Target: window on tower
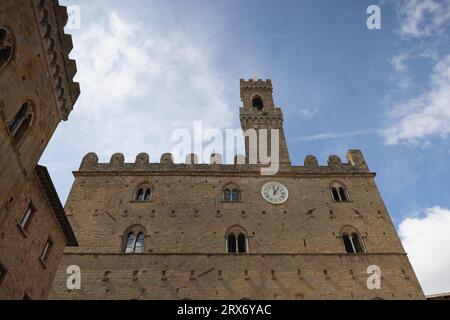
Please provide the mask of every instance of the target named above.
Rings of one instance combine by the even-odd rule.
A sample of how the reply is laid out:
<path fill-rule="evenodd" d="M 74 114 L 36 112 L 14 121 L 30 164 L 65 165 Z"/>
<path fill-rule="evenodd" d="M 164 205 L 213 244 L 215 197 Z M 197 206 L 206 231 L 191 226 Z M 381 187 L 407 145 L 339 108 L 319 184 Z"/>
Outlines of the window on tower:
<path fill-rule="evenodd" d="M 261 98 L 262 97 L 256 96 L 252 99 L 252 104 L 254 109 L 255 108 L 260 111 L 263 110 L 263 102 Z"/>
<path fill-rule="evenodd" d="M 31 125 L 33 118 L 34 112 L 34 108 L 31 102 L 27 101 L 29 102 L 24 103 L 11 121 L 9 122 L 8 127 L 13 139 L 15 143 L 19 142 L 23 137 Z"/>
<path fill-rule="evenodd" d="M 152 189 L 153 191 L 152 187 L 147 184 L 141 184 L 135 191 L 133 200 L 137 202 L 151 202 L 152 200 L 152 193 L 153 195 Z"/>
<path fill-rule="evenodd" d="M 143 252 L 145 241 L 145 231 L 143 226 L 139 225 L 134 225 L 126 230 L 124 234 L 124 242 L 122 246 L 122 252 L 127 253 L 134 254 L 138 254 Z"/>
<path fill-rule="evenodd" d="M 1 69 L 12 59 L 14 51 L 14 41 L 12 33 L 5 27 L 4 26 L 0 26 L 0 69 Z"/>
<path fill-rule="evenodd" d="M 331 186 L 331 192 L 333 200 L 333 201 L 338 202 L 345 202 L 349 201 L 349 196 L 347 191 L 343 185 L 339 183 L 333 183 Z"/>
<path fill-rule="evenodd" d="M 353 227 L 347 226 L 346 225 L 341 233 L 341 235 L 344 247 L 346 253 L 364 253 L 365 251 L 360 238 L 359 234 Z"/>
<path fill-rule="evenodd" d="M 231 228 L 230 228 L 226 235 L 226 248 L 228 253 L 248 253 L 248 242 L 245 230 L 241 227 L 239 226 L 235 226 Z"/>
<path fill-rule="evenodd" d="M 228 202 L 237 202 L 241 200 L 241 193 L 239 187 L 235 184 L 231 183 L 231 184 L 226 185 L 223 190 L 223 201 Z"/>

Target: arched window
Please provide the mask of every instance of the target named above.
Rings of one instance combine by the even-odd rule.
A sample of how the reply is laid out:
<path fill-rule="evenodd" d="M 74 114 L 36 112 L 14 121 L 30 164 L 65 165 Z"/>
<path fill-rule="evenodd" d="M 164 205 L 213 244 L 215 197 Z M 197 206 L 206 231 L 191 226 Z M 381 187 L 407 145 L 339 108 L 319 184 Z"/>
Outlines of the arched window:
<path fill-rule="evenodd" d="M 238 226 L 233 226 L 235 227 L 230 228 L 226 236 L 226 248 L 228 253 L 248 253 L 248 239 L 245 232 L 242 227 Z"/>
<path fill-rule="evenodd" d="M 351 241 L 353 245 L 354 251 L 357 253 L 362 253 L 363 251 L 359 237 L 357 233 L 352 233 L 351 236 Z"/>
<path fill-rule="evenodd" d="M 331 186 L 331 191 L 333 200 L 336 202 L 345 202 L 349 201 L 349 198 L 348 193 L 345 188 L 341 184 L 337 183 L 333 183 Z"/>
<path fill-rule="evenodd" d="M 237 244 L 236 237 L 234 233 L 230 233 L 227 238 L 228 248 L 228 253 L 236 253 L 237 251 Z"/>
<path fill-rule="evenodd" d="M 142 253 L 144 245 L 145 237 L 144 233 L 140 232 L 142 233 L 139 233 L 136 239 L 136 242 L 134 248 L 134 253 Z"/>
<path fill-rule="evenodd" d="M 235 189 L 233 189 L 231 193 L 231 201 L 239 201 L 240 199 L 240 194 L 239 190 Z"/>
<path fill-rule="evenodd" d="M 241 200 L 241 193 L 239 188 L 237 185 L 230 183 L 232 184 L 229 184 L 224 187 L 223 196 L 223 200 L 229 202 L 236 202 Z"/>
<path fill-rule="evenodd" d="M 124 234 L 124 242 L 122 252 L 127 253 L 133 254 L 137 254 L 142 253 L 144 249 L 145 239 L 145 231 L 142 225 L 136 225 L 127 229 L 127 230 Z"/>
<path fill-rule="evenodd" d="M 33 106 L 31 102 L 25 102 L 21 107 L 12 120 L 9 122 L 8 127 L 13 139 L 16 143 L 21 140 L 21 139 L 25 134 L 28 129 L 31 125 L 33 118 L 34 110 Z"/>
<path fill-rule="evenodd" d="M 339 194 L 341 201 L 345 201 L 343 202 L 347 201 L 347 196 L 345 191 L 343 187 L 340 187 L 339 190 Z"/>
<path fill-rule="evenodd" d="M 141 185 L 136 189 L 133 200 L 137 202 L 151 202 L 152 200 L 152 187 L 146 184 L 142 184 L 144 185 Z"/>
<path fill-rule="evenodd" d="M 263 102 L 261 98 L 262 97 L 256 96 L 252 99 L 252 104 L 254 109 L 255 108 L 260 111 L 263 110 Z"/>
<path fill-rule="evenodd" d="M 240 233 L 238 236 L 237 240 L 238 248 L 238 253 L 245 253 L 247 252 L 246 237 L 243 233 Z"/>
<path fill-rule="evenodd" d="M 2 26 L 0 26 L 0 70 L 12 59 L 14 51 L 14 41 L 12 33 L 6 27 Z"/>
<path fill-rule="evenodd" d="M 346 253 L 364 253 L 365 251 L 360 237 L 358 232 L 352 227 L 348 226 L 345 226 L 341 232 L 342 242 L 343 240 L 344 248 Z"/>
<path fill-rule="evenodd" d="M 127 237 L 126 245 L 124 253 L 134 253 L 135 247 L 135 234 L 134 236 L 133 232 L 130 232 Z"/>
<path fill-rule="evenodd" d="M 229 189 L 225 189 L 224 194 L 224 201 L 231 201 L 231 193 Z"/>

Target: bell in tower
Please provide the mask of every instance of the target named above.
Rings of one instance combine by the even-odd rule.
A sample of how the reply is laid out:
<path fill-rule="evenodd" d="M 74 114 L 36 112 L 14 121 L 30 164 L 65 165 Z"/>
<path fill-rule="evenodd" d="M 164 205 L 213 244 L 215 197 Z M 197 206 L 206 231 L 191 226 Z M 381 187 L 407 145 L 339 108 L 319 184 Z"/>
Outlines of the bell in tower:
<path fill-rule="evenodd" d="M 260 164 L 264 165 L 268 164 L 267 159 L 282 166 L 291 164 L 283 128 L 283 115 L 280 108 L 275 107 L 273 99 L 273 89 L 271 80 L 246 80 L 240 79 L 240 85 L 241 99 L 243 106 L 240 110 L 240 120 L 243 131 L 244 129 L 246 157 L 248 163 L 253 164 Z"/>

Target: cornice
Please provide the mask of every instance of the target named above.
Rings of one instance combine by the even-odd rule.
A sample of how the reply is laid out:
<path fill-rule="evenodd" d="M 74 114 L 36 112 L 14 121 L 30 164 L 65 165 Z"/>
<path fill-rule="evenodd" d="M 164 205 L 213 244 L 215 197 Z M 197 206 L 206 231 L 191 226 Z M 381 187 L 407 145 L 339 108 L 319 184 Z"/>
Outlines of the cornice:
<path fill-rule="evenodd" d="M 68 57 L 73 47 L 72 37 L 64 32 L 64 27 L 68 21 L 67 8 L 64 6 L 60 6 L 58 0 L 33 0 L 36 18 L 48 67 L 48 74 L 52 84 L 55 101 L 58 111 L 61 120 L 66 121 L 72 109 L 80 94 L 80 88 L 79 83 L 72 81 L 77 71 L 76 62 Z"/>

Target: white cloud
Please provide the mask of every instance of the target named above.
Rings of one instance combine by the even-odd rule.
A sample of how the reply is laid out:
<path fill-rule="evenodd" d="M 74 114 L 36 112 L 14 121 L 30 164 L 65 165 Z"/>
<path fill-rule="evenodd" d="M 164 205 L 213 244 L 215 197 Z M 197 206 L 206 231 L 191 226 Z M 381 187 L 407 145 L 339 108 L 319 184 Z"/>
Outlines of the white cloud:
<path fill-rule="evenodd" d="M 450 210 L 446 208 L 434 207 L 425 210 L 425 216 L 409 218 L 403 221 L 399 227 L 399 234 L 412 265 L 426 294 L 432 294 L 450 292 Z"/>
<path fill-rule="evenodd" d="M 315 117 L 319 112 L 317 109 L 301 109 L 300 111 L 299 109 L 299 114 L 300 118 L 307 119 L 309 120 Z"/>
<path fill-rule="evenodd" d="M 115 152 L 123 152 L 129 160 L 134 160 L 134 156 L 140 152 L 150 152 L 151 161 L 159 161 L 160 154 L 171 151 L 171 132 L 177 128 L 192 127 L 194 120 L 202 120 L 205 127 L 217 128 L 221 129 L 232 125 L 232 116 L 238 114 L 238 108 L 231 110 L 231 104 L 225 93 L 225 83 L 220 77 L 220 73 L 212 62 L 211 43 L 197 34 L 191 34 L 180 25 L 169 28 L 148 21 L 127 20 L 114 11 L 105 17 L 100 16 L 96 21 L 81 30 L 80 35 L 74 35 L 75 48 L 73 54 L 78 66 L 77 80 L 81 83 L 82 93 L 68 124 L 60 133 L 66 141 L 73 141 L 72 146 L 85 152 L 94 151 L 105 158 Z"/>
<path fill-rule="evenodd" d="M 293 141 L 312 141 L 329 140 L 349 137 L 364 136 L 368 135 L 383 134 L 383 129 L 379 128 L 367 128 L 369 129 L 364 129 L 348 131 L 338 132 L 330 132 L 307 136 L 293 138 Z"/>
<path fill-rule="evenodd" d="M 430 88 L 427 92 L 416 98 L 393 107 L 389 115 L 391 124 L 384 133 L 387 144 L 397 144 L 401 142 L 415 143 L 419 142 L 428 143 L 427 139 L 436 136 L 446 138 L 450 132 L 450 54 L 435 65 L 431 79 Z"/>
<path fill-rule="evenodd" d="M 414 37 L 418 38 L 432 35 L 443 31 L 450 21 L 450 0 L 404 0 L 399 3 L 399 17 L 400 22 L 399 33 L 405 37 Z"/>
<path fill-rule="evenodd" d="M 404 53 L 402 53 L 393 57 L 390 61 L 396 71 L 400 72 L 404 72 L 408 70 L 408 67 L 406 63 L 404 62 L 409 58 L 408 54 Z"/>

